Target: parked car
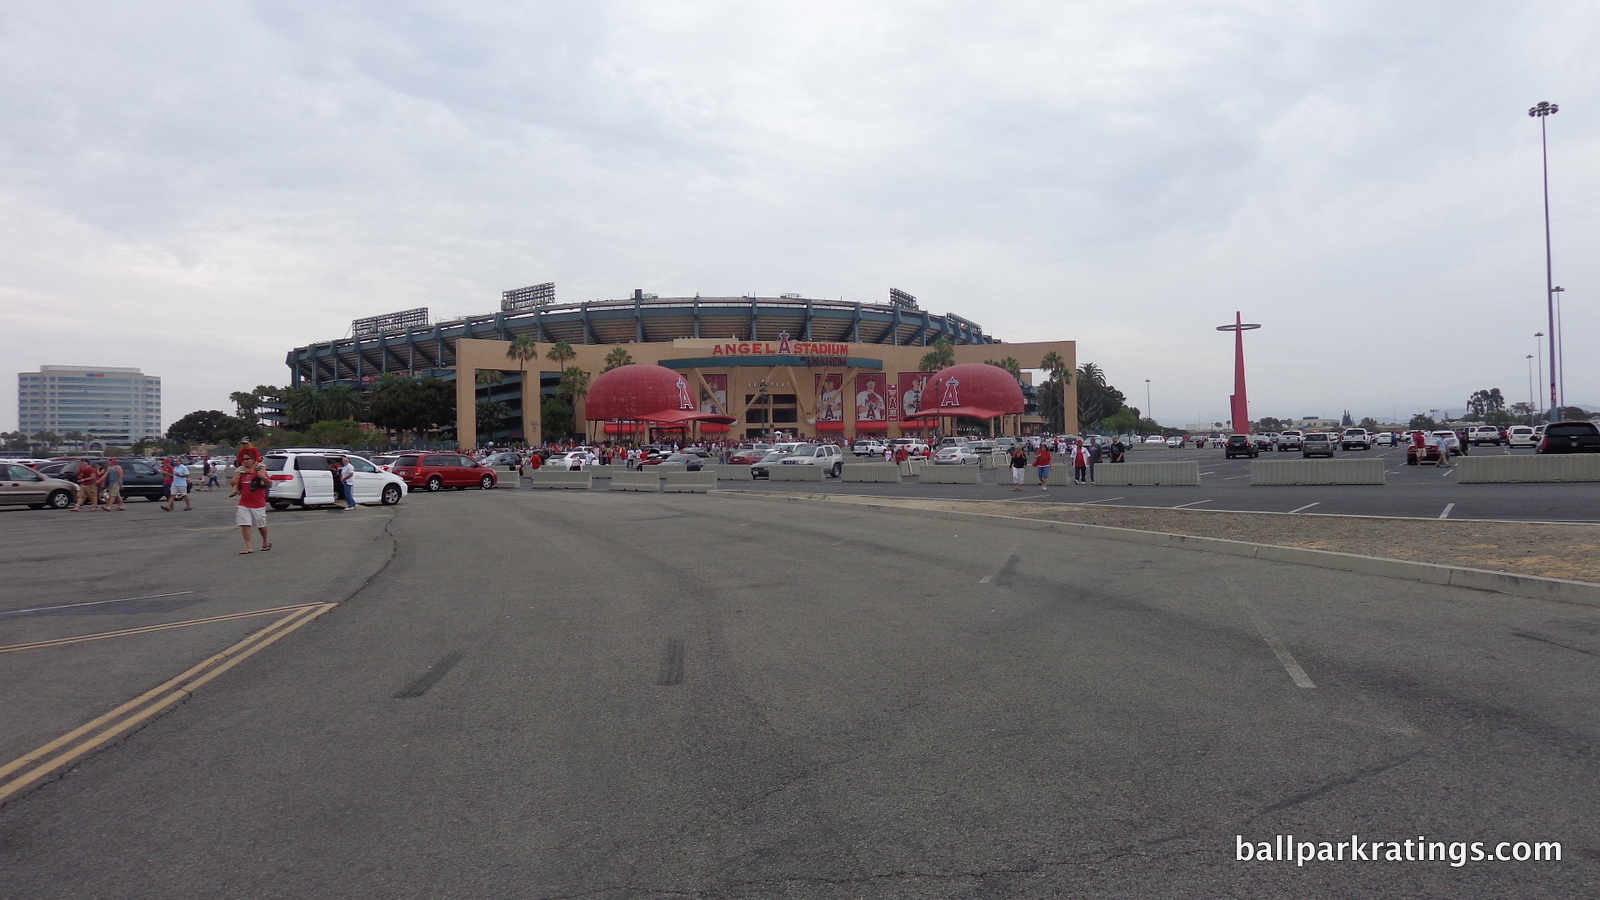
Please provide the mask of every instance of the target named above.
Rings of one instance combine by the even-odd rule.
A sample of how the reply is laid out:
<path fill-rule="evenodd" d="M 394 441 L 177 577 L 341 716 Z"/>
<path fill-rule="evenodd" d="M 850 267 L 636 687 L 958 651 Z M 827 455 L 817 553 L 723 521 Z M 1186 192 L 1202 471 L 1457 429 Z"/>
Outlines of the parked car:
<path fill-rule="evenodd" d="M 771 445 L 765 444 L 742 445 L 729 456 L 729 464 L 738 465 L 748 465 L 759 461 L 767 455 L 772 449 Z"/>
<path fill-rule="evenodd" d="M 1166 444 L 1169 449 L 1184 449 L 1186 444 L 1186 438 L 1181 435 L 1174 435 L 1167 439 Z"/>
<path fill-rule="evenodd" d="M 1497 446 L 1502 445 L 1504 438 L 1499 427 L 1490 425 L 1471 426 L 1467 431 L 1467 441 L 1475 445 L 1492 445 Z"/>
<path fill-rule="evenodd" d="M 684 465 L 688 471 L 701 471 L 706 461 L 705 457 L 691 452 L 673 453 L 652 462 L 661 465 Z"/>
<path fill-rule="evenodd" d="M 1537 447 L 1537 453 L 1544 454 L 1600 452 L 1600 427 L 1590 421 L 1565 421 L 1549 423 Z"/>
<path fill-rule="evenodd" d="M 891 439 L 891 449 L 898 454 L 900 448 L 904 447 L 911 458 L 927 457 L 931 451 L 926 443 L 918 438 L 906 437 Z"/>
<path fill-rule="evenodd" d="M 1143 443 L 1150 444 L 1165 444 L 1167 439 L 1160 435 L 1151 435 L 1143 438 Z"/>
<path fill-rule="evenodd" d="M 1267 434 L 1256 434 L 1251 436 L 1251 440 L 1256 450 L 1261 451 L 1273 451 L 1276 445 L 1273 438 Z"/>
<path fill-rule="evenodd" d="M 1249 435 L 1236 434 L 1228 437 L 1224 444 L 1225 458 L 1230 459 L 1241 456 L 1248 458 L 1257 458 L 1260 452 L 1256 444 Z"/>
<path fill-rule="evenodd" d="M 974 451 L 971 444 L 943 446 L 933 455 L 933 464 L 938 465 L 961 465 L 966 464 L 977 465 L 980 461 L 980 454 Z"/>
<path fill-rule="evenodd" d="M 1507 439 L 1509 447 L 1535 447 L 1538 443 L 1538 438 L 1533 427 L 1524 425 L 1514 425 L 1507 428 Z"/>
<path fill-rule="evenodd" d="M 1333 457 L 1335 448 L 1333 435 L 1320 432 L 1311 432 L 1303 435 L 1300 439 L 1300 449 L 1302 453 L 1302 458 L 1310 458 L 1314 456 L 1325 456 L 1329 458 Z"/>
<path fill-rule="evenodd" d="M 436 492 L 448 487 L 463 490 L 469 487 L 478 487 L 485 490 L 494 489 L 498 484 L 498 476 L 493 469 L 467 457 L 454 453 L 406 453 L 391 466 L 391 473 L 401 478 L 409 488 Z"/>
<path fill-rule="evenodd" d="M 1280 433 L 1277 440 L 1277 450 L 1281 451 L 1296 450 L 1302 449 L 1302 444 L 1304 433 L 1299 430 L 1287 430 Z"/>
<path fill-rule="evenodd" d="M 399 459 L 399 454 L 385 454 L 376 456 L 370 460 L 379 470 L 389 472 L 394 462 Z"/>
<path fill-rule="evenodd" d="M 851 449 L 854 455 L 861 457 L 881 457 L 886 445 L 883 440 L 872 438 L 857 439 Z"/>
<path fill-rule="evenodd" d="M 827 476 L 836 478 L 841 476 L 843 454 L 839 447 L 831 444 L 802 444 L 777 464 L 786 466 L 805 465 L 825 467 Z"/>
<path fill-rule="evenodd" d="M 521 462 L 520 458 L 517 453 L 510 451 L 498 451 L 493 453 L 481 460 L 482 464 L 486 466 L 502 466 L 515 467 Z"/>
<path fill-rule="evenodd" d="M 336 473 L 329 468 L 329 458 L 347 458 L 355 470 L 354 493 L 357 504 L 395 505 L 406 495 L 408 481 L 399 473 L 382 472 L 367 459 L 338 450 L 300 448 L 270 451 L 263 460 L 272 483 L 267 500 L 274 509 L 283 510 L 295 505 L 305 507 L 333 505 L 343 496 L 336 483 Z M 419 458 L 414 455 L 402 455 L 402 460 Z"/>
<path fill-rule="evenodd" d="M 1397 442 L 1397 436 L 1392 432 L 1381 432 L 1376 435 L 1375 442 L 1377 446 L 1394 446 Z"/>
<path fill-rule="evenodd" d="M 574 450 L 553 455 L 545 461 L 544 467 L 553 468 L 559 470 L 581 470 L 586 467 L 598 465 L 598 461 L 590 462 L 587 450 Z M 643 464 L 650 459 L 659 457 L 652 457 L 648 456 L 640 462 Z"/>
<path fill-rule="evenodd" d="M 768 470 L 771 466 L 779 464 L 790 455 L 790 451 L 774 449 L 768 452 L 762 459 L 751 465 L 752 479 L 769 478 Z"/>
<path fill-rule="evenodd" d="M 0 505 L 25 505 L 33 509 L 68 509 L 76 502 L 77 484 L 63 479 L 45 476 L 26 465 L 18 462 L 0 463 Z"/>
<path fill-rule="evenodd" d="M 1339 445 L 1341 450 L 1369 450 L 1372 445 L 1372 438 L 1364 428 L 1346 428 L 1340 436 Z"/>

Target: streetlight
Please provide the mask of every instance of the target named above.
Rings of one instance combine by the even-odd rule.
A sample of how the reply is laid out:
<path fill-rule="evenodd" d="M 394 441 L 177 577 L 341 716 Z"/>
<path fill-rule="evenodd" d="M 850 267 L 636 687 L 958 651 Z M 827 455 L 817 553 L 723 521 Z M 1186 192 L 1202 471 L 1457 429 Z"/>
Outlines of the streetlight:
<path fill-rule="evenodd" d="M 1538 379 L 1539 384 L 1543 384 L 1542 353 L 1543 345 L 1537 340 L 1546 336 L 1541 332 L 1535 333 L 1536 343 L 1536 352 Z"/>
<path fill-rule="evenodd" d="M 1559 399 L 1557 406 L 1558 418 L 1560 409 L 1565 406 L 1564 351 L 1564 338 L 1562 318 L 1561 303 L 1564 286 L 1555 286 L 1552 290 L 1555 300 L 1555 327 L 1554 340 L 1557 353 L 1552 357 L 1553 363 L 1553 369 L 1552 376 L 1558 385 Z"/>
<path fill-rule="evenodd" d="M 1525 355 L 1528 362 L 1530 400 L 1529 407 L 1529 425 L 1533 426 L 1533 411 L 1536 399 L 1533 366 L 1534 355 Z"/>
<path fill-rule="evenodd" d="M 1153 426 L 1155 422 L 1151 408 L 1150 390 L 1151 380 L 1147 378 L 1145 381 L 1147 389 L 1147 399 L 1146 416 L 1152 423 Z"/>
<path fill-rule="evenodd" d="M 1553 278 L 1548 180 L 1548 158 L 1546 118 L 1560 111 L 1558 105 L 1543 101 L 1528 110 L 1528 115 L 1539 119 L 1541 127 L 1541 141 L 1543 168 L 1543 186 L 1545 233 L 1547 273 L 1547 312 L 1550 330 L 1549 338 L 1550 342 L 1552 365 L 1550 380 L 1550 399 L 1552 408 L 1558 407 L 1557 374 L 1558 361 L 1556 340 L 1555 289 Z"/>

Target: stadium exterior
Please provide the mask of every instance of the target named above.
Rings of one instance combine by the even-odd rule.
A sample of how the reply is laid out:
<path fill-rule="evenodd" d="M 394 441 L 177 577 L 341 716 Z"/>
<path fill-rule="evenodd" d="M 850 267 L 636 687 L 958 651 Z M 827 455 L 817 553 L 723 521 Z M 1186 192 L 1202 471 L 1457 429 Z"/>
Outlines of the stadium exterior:
<path fill-rule="evenodd" d="M 685 388 L 703 410 L 735 417 L 730 436 L 741 438 L 775 429 L 806 437 L 900 436 L 902 419 L 920 405 L 919 365 L 929 346 L 944 338 L 952 343 L 956 364 L 1011 357 L 1032 369 L 1052 350 L 1070 367 L 1077 366 L 1074 341 L 1000 343 L 974 323 L 954 315 L 936 315 L 916 307 L 915 299 L 896 290 L 887 304 L 784 297 L 660 298 L 636 290 L 632 298 L 514 309 L 430 324 L 381 316 L 382 330 L 305 346 L 288 353 L 292 385 L 367 384 L 386 373 L 453 379 L 457 392 L 457 442 L 463 448 L 477 445 L 475 403 L 484 396 L 523 409 L 521 434 L 510 438 L 539 444 L 538 402 L 522 405 L 518 362 L 506 355 L 510 339 L 524 334 L 537 342 L 538 357 L 528 362 L 530 382 L 536 369 L 542 393 L 553 390 L 560 373 L 546 355 L 555 341 L 567 341 L 577 356 L 566 364 L 598 377 L 609 353 L 622 346 L 634 362 L 658 364 L 684 373 Z M 629 422 L 595 423 L 594 433 L 617 437 L 643 436 Z M 489 388 L 477 383 L 478 371 L 500 371 L 506 380 Z M 1068 431 L 1076 430 L 1075 403 L 1068 399 Z M 585 421 L 585 403 L 579 398 L 576 420 Z M 1013 419 L 1004 426 L 1013 432 L 1023 423 Z"/>

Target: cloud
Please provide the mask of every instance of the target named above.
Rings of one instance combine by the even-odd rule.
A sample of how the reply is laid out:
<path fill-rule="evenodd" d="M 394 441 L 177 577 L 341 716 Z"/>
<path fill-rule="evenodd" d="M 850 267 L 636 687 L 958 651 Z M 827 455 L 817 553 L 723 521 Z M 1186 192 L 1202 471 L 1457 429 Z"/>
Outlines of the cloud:
<path fill-rule="evenodd" d="M 819 3 L 797 7 L 725 3 L 332 3 L 41 5 L 12 11 L 0 29 L 0 215 L 0 296 L 24 328 L 6 330 L 0 349 L 20 370 L 44 363 L 136 365 L 165 378 L 165 417 L 225 404 L 229 390 L 286 379 L 285 351 L 346 332 L 350 318 L 426 304 L 440 317 L 492 310 L 502 288 L 554 279 L 562 299 L 620 296 L 637 286 L 664 294 L 790 292 L 878 301 L 892 284 L 1005 338 L 1068 337 L 1116 383 L 1152 382 L 1161 418 L 1222 417 L 1231 385 L 1228 338 L 1211 330 L 1239 309 L 1266 326 L 1250 336 L 1253 409 L 1275 415 L 1458 406 L 1473 389 L 1497 385 L 1516 397 L 1535 330 L 1544 330 L 1537 129 L 1522 111 L 1541 98 L 1564 106 L 1551 124 L 1558 280 L 1567 283 L 1569 348 L 1600 325 L 1584 300 L 1599 180 L 1583 162 L 1595 151 L 1596 17 L 1581 3 L 1500 8 L 1362 3 Z M 1568 400 L 1600 402 L 1600 374 L 1568 364 Z"/>

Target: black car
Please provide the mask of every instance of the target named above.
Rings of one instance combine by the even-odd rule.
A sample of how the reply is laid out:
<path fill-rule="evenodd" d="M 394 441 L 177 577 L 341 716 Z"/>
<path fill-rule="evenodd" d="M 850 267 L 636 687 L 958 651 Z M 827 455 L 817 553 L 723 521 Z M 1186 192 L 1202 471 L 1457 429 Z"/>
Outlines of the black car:
<path fill-rule="evenodd" d="M 1600 427 L 1590 421 L 1565 421 L 1548 424 L 1537 447 L 1537 452 L 1541 454 L 1600 452 Z"/>
<path fill-rule="evenodd" d="M 1228 437 L 1224 445 L 1225 453 L 1225 458 L 1231 459 L 1240 456 L 1253 459 L 1259 456 L 1259 451 L 1249 435 L 1236 434 Z"/>
<path fill-rule="evenodd" d="M 122 495 L 125 499 L 142 498 L 153 501 L 164 499 L 167 493 L 166 485 L 157 461 L 141 457 L 122 457 L 114 459 L 122 467 L 124 475 Z M 79 460 L 54 461 L 38 468 L 41 475 L 75 481 Z M 198 484 L 198 467 L 190 467 L 190 486 Z M 90 463 L 108 462 L 112 461 L 89 458 Z"/>

